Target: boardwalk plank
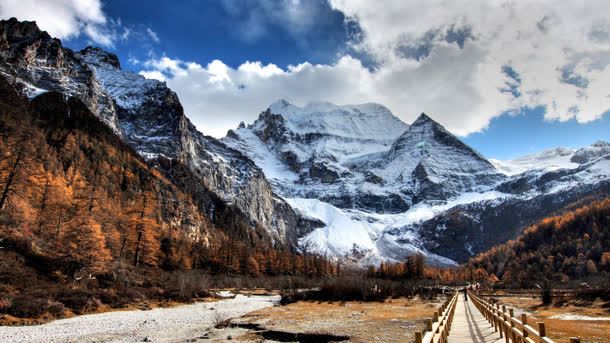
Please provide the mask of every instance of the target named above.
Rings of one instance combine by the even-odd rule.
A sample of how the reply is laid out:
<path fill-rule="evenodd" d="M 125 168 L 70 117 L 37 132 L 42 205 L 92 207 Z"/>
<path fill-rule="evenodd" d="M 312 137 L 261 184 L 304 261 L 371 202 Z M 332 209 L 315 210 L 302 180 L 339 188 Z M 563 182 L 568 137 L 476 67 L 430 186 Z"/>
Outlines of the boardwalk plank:
<path fill-rule="evenodd" d="M 487 343 L 502 343 L 504 340 L 500 336 L 487 321 L 471 301 L 464 302 L 464 294 L 459 294 L 455 315 L 448 338 L 448 343 L 464 343 L 468 342 Z"/>

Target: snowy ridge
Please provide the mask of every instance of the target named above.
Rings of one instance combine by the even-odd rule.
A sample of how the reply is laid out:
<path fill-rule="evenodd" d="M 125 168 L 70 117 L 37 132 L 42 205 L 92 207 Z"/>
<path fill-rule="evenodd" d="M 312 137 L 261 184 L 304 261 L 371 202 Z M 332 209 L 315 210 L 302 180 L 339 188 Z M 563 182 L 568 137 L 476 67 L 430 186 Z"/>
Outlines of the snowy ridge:
<path fill-rule="evenodd" d="M 383 188 L 371 183 L 365 185 L 366 175 L 354 168 L 354 164 L 366 163 L 374 156 L 382 157 L 388 151 L 393 143 L 408 127 L 391 113 L 388 109 L 378 104 L 370 104 L 338 106 L 328 103 L 311 103 L 303 107 L 293 105 L 284 100 L 279 100 L 268 107 L 252 125 L 240 127 L 231 131 L 222 141 L 229 146 L 244 152 L 260 167 L 278 192 L 285 197 L 310 198 L 322 193 L 330 197 L 340 196 L 357 197 L 362 187 L 379 196 L 386 196 Z M 349 182 L 334 182 L 341 179 L 350 180 Z"/>
<path fill-rule="evenodd" d="M 394 140 L 408 128 L 406 124 L 392 114 L 389 109 L 380 104 L 370 103 L 340 106 L 327 102 L 312 102 L 303 107 L 299 107 L 284 100 L 279 100 L 269 105 L 270 113 L 282 115 L 286 121 L 288 130 L 301 135 L 309 133 L 324 134 L 360 140 L 381 140 L 380 137 L 386 137 L 382 140 Z"/>
<path fill-rule="evenodd" d="M 86 48 L 78 54 L 93 70 L 95 77 L 108 94 L 112 97 L 116 104 L 125 109 L 133 109 L 141 106 L 146 99 L 145 95 L 161 85 L 159 81 L 145 78 L 144 76 L 117 68 L 117 65 L 108 60 L 108 53 L 98 48 Z"/>
<path fill-rule="evenodd" d="M 507 161 L 502 161 L 494 159 L 490 159 L 497 169 L 503 173 L 510 176 L 523 173 L 532 170 L 545 170 L 549 171 L 566 168 L 575 168 L 579 165 L 570 161 L 571 158 L 576 150 L 575 149 L 559 148 L 553 148 L 534 154 Z"/>
<path fill-rule="evenodd" d="M 480 190 L 496 183 L 498 173 L 494 166 L 477 152 L 466 145 L 425 114 L 421 114 L 406 132 L 395 142 L 381 165 L 375 171 L 390 182 L 402 183 L 406 180 L 412 179 L 413 188 L 426 187 L 425 182 L 435 185 L 443 184 L 443 192 L 453 196 L 465 191 Z M 420 179 L 425 175 L 424 180 Z"/>
<path fill-rule="evenodd" d="M 606 155 L 610 154 L 610 144 L 604 141 L 599 141 L 589 146 L 578 149 L 562 148 L 554 148 L 545 150 L 541 152 L 506 161 L 502 161 L 493 159 L 490 160 L 500 171 L 510 176 L 520 174 L 529 171 L 553 171 L 563 169 L 572 169 L 577 168 L 584 163 Z"/>

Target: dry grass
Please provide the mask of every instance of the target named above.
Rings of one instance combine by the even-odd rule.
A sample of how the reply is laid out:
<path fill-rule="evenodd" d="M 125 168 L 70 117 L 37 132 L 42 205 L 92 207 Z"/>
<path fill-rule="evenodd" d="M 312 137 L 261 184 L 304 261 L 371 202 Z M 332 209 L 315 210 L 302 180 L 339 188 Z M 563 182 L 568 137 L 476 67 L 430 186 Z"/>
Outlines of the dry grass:
<path fill-rule="evenodd" d="M 378 302 L 358 302 L 354 301 L 342 302 L 324 302 L 302 301 L 284 306 L 263 309 L 234 320 L 234 324 L 257 324 L 265 329 L 296 333 L 324 333 L 350 336 L 350 342 L 374 342 L 413 341 L 415 332 L 424 328 L 424 318 L 430 318 L 433 312 L 440 306 L 441 302 L 431 302 L 417 298 L 411 299 L 400 298 Z M 238 339 L 247 341 L 251 333 Z"/>
<path fill-rule="evenodd" d="M 580 315 L 589 317 L 606 318 L 610 318 L 610 309 L 603 307 L 605 303 L 599 300 L 589 303 L 580 303 L 577 301 L 569 300 L 562 306 L 541 306 L 541 302 L 539 298 L 527 297 L 499 297 L 500 303 L 505 304 L 509 307 L 518 308 L 524 310 L 532 318 L 530 322 L 543 321 L 546 325 L 547 335 L 551 338 L 558 342 L 567 342 L 570 337 L 580 337 L 582 342 L 599 342 L 610 343 L 610 320 L 565 320 L 551 317 L 559 315 Z"/>

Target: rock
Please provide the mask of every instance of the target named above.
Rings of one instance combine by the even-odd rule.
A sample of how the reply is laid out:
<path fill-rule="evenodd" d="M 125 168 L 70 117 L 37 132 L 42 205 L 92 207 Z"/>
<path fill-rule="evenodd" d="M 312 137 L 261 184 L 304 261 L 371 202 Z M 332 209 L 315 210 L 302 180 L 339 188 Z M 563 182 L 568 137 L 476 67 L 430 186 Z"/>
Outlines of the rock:
<path fill-rule="evenodd" d="M 314 163 L 309 169 L 309 177 L 319 180 L 323 183 L 333 183 L 339 179 L 339 174 L 335 171 L 328 168 L 325 164 L 319 163 Z"/>

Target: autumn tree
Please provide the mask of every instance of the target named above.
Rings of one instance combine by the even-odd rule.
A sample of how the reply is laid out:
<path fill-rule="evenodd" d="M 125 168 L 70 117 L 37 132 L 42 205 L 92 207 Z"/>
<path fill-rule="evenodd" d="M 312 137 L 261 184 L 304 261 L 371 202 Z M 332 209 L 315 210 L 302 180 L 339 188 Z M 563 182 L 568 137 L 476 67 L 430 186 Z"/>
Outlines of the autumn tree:
<path fill-rule="evenodd" d="M 94 219 L 92 214 L 88 209 L 87 204 L 80 199 L 75 198 L 70 219 L 66 224 L 61 236 L 61 248 L 64 256 L 76 262 L 80 265 L 88 268 L 95 272 L 100 272 L 105 270 L 112 259 L 110 251 L 106 245 L 105 237 L 101 229 L 101 225 Z"/>
<path fill-rule="evenodd" d="M 127 224 L 126 233 L 121 246 L 120 257 L 124 256 L 126 249 L 133 252 L 133 265 L 137 267 L 143 264 L 150 266 L 157 266 L 158 259 L 157 255 L 160 247 L 159 236 L 160 226 L 157 220 L 153 193 L 149 191 L 144 191 L 136 200 L 134 205 L 127 213 L 128 217 Z"/>

